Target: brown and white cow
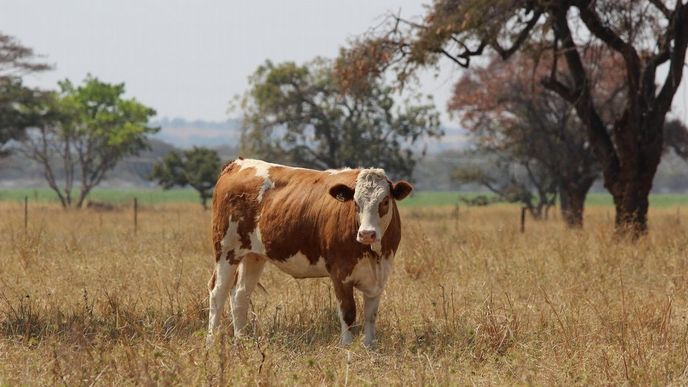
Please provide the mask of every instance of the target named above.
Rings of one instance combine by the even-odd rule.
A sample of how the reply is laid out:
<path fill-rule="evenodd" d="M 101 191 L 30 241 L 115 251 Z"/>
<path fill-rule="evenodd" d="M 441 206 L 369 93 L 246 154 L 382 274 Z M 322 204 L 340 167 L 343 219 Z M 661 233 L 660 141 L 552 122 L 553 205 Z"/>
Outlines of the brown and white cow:
<path fill-rule="evenodd" d="M 209 286 L 209 324 L 208 343 L 212 343 L 213 334 L 218 325 L 228 293 L 233 287 L 231 303 L 235 335 L 240 336 L 246 326 L 250 295 L 257 284 L 266 260 L 296 278 L 330 277 L 339 303 L 341 327 L 341 343 L 348 346 L 353 339 L 350 329 L 355 320 L 356 310 L 353 291 L 358 288 L 364 295 L 364 345 L 371 345 L 375 335 L 375 321 L 382 292 L 392 267 L 392 263 L 401 238 L 399 213 L 395 201 L 404 199 L 412 190 L 412 186 L 403 180 L 393 184 L 382 169 L 350 169 L 319 171 L 273 164 L 258 160 L 240 158 L 226 165 L 219 176 L 213 196 L 212 234 L 216 264 Z"/>

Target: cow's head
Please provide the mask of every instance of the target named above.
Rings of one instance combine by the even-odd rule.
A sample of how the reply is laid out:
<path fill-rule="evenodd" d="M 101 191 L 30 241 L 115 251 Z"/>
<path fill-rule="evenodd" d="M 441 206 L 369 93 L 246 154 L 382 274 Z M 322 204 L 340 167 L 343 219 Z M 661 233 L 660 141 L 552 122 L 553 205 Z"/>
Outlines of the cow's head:
<path fill-rule="evenodd" d="M 392 200 L 402 200 L 410 194 L 413 188 L 408 182 L 402 180 L 392 184 L 386 176 L 382 169 L 364 169 L 359 172 L 354 189 L 344 184 L 337 184 L 330 188 L 329 193 L 336 199 L 343 202 L 353 200 L 355 204 L 359 226 L 356 238 L 358 242 L 369 245 L 380 242 L 392 218 Z"/>

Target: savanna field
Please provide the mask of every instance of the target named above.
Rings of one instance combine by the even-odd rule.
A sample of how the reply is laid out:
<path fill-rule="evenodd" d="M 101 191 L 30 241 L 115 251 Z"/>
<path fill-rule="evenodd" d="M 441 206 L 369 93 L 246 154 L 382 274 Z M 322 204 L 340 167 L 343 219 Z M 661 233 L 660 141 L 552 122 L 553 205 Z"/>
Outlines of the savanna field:
<path fill-rule="evenodd" d="M 269 264 L 252 298 L 251 333 L 246 339 L 234 340 L 230 331 L 231 320 L 225 308 L 223 333 L 209 350 L 204 349 L 207 320 L 207 284 L 214 263 L 209 236 L 210 214 L 197 204 L 142 200 L 135 233 L 131 205 L 112 212 L 67 211 L 30 193 L 28 230 L 24 230 L 24 208 L 13 196 L 0 203 L 0 385 L 255 385 L 291 384 L 306 385 L 513 385 L 688 384 L 688 201 L 680 197 L 655 197 L 650 213 L 650 234 L 635 244 L 613 236 L 613 208 L 601 197 L 592 197 L 582 231 L 567 231 L 553 210 L 548 221 L 527 221 L 525 234 L 520 232 L 520 208 L 508 205 L 457 208 L 448 200 L 419 195 L 402 208 L 402 243 L 380 307 L 376 349 L 363 348 L 360 333 L 351 348 L 340 348 L 335 296 L 328 279 L 295 280 Z M 358 323 L 361 319 L 361 299 L 358 295 Z"/>

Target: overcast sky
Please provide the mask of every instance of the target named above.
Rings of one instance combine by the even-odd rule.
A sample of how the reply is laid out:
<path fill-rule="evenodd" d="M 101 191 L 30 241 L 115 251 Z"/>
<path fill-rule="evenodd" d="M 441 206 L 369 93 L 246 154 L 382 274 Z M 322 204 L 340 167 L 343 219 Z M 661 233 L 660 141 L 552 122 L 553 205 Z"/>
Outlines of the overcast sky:
<path fill-rule="evenodd" d="M 420 15 L 427 0 L 351 0 L 341 1 L 319 0 L 65 0 L 1 0 L 0 30 L 16 37 L 24 44 L 33 48 L 55 66 L 54 70 L 28 79 L 30 84 L 53 89 L 59 79 L 68 78 L 80 82 L 89 72 L 107 82 L 125 82 L 128 94 L 156 109 L 159 117 L 181 117 L 189 119 L 226 120 L 228 102 L 234 95 L 243 93 L 247 86 L 247 76 L 268 58 L 275 62 L 287 60 L 302 62 L 318 56 L 334 57 L 342 45 L 380 21 L 382 16 L 389 11 L 401 11 L 403 15 Z M 461 72 L 453 64 L 445 63 L 437 77 L 427 74 L 423 76 L 423 91 L 434 96 L 440 110 L 444 111 L 453 83 Z M 674 114 L 685 120 L 688 96 L 685 77 L 674 104 Z M 443 121 L 456 127 L 445 114 Z"/>

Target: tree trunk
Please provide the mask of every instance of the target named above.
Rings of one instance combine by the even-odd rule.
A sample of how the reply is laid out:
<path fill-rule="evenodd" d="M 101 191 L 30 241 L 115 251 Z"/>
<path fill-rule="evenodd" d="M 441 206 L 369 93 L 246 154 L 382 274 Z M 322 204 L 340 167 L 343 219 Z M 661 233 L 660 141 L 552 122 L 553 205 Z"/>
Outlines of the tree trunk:
<path fill-rule="evenodd" d="M 76 206 L 77 210 L 82 208 L 87 197 L 94 186 L 95 185 L 90 185 L 84 186 L 82 185 L 79 196 Z"/>
<path fill-rule="evenodd" d="M 204 210 L 208 210 L 208 207 L 207 202 L 210 197 L 206 195 L 203 193 L 201 193 L 200 196 L 201 203 L 203 207 Z"/>
<path fill-rule="evenodd" d="M 526 205 L 526 207 L 534 220 L 543 220 L 543 210 L 545 206 L 541 203 L 538 203 L 538 205 L 532 205 L 530 204 Z"/>
<path fill-rule="evenodd" d="M 613 196 L 616 211 L 615 224 L 617 233 L 622 234 L 628 234 L 635 238 L 644 234 L 647 232 L 647 216 L 649 205 L 649 194 L 652 187 L 652 183 L 659 160 L 653 166 L 651 171 L 633 170 L 621 170 L 623 177 L 619 179 L 610 191 Z"/>
<path fill-rule="evenodd" d="M 583 224 L 584 203 L 588 191 L 590 187 L 590 185 L 584 188 L 580 187 L 574 187 L 563 185 L 560 188 L 560 211 L 566 225 L 570 228 L 582 228 Z"/>
<path fill-rule="evenodd" d="M 615 222 L 617 234 L 627 235 L 636 238 L 647 233 L 647 216 L 649 205 L 649 196 L 656 171 L 661 159 L 663 135 L 661 130 L 651 130 L 644 127 L 641 133 L 651 133 L 651 135 L 641 139 L 634 139 L 625 138 L 625 140 L 632 140 L 619 147 L 620 161 L 618 173 L 605 175 L 605 186 L 613 196 L 616 211 Z M 626 133 L 632 133 L 628 129 Z"/>

